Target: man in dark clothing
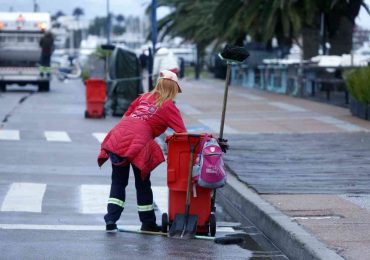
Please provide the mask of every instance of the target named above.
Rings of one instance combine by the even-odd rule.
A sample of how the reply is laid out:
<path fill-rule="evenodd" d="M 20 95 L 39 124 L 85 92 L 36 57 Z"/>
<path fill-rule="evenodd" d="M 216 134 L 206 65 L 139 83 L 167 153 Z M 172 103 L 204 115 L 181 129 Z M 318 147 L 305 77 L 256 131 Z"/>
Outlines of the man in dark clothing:
<path fill-rule="evenodd" d="M 50 67 L 51 56 L 53 51 L 54 51 L 54 40 L 53 36 L 51 32 L 46 32 L 44 36 L 40 39 L 39 45 L 41 48 L 41 57 L 40 62 L 41 66 L 46 67 Z"/>
<path fill-rule="evenodd" d="M 146 55 L 144 51 L 140 54 L 140 56 L 139 57 L 141 65 L 141 69 L 143 70 L 147 69 L 148 63 L 148 55 Z"/>

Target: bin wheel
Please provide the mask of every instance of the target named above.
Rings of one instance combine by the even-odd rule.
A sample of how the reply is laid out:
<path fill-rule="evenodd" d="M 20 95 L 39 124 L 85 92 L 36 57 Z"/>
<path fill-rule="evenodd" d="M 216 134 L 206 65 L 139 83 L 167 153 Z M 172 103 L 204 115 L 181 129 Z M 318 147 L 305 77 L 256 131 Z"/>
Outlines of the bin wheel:
<path fill-rule="evenodd" d="M 85 110 L 84 116 L 85 118 L 89 118 L 88 112 Z"/>
<path fill-rule="evenodd" d="M 209 222 L 209 226 L 210 236 L 215 237 L 216 233 L 216 217 L 214 213 L 211 213 L 210 216 Z"/>
<path fill-rule="evenodd" d="M 167 233 L 168 231 L 169 222 L 168 219 L 168 215 L 167 213 L 163 213 L 162 216 L 162 225 L 161 230 L 163 233 Z"/>

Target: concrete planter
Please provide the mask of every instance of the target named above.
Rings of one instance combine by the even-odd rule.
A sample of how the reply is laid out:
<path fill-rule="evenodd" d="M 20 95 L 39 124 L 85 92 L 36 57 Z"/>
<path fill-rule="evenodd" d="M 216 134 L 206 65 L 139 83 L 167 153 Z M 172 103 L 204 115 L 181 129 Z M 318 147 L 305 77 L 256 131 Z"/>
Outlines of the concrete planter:
<path fill-rule="evenodd" d="M 349 106 L 351 114 L 362 119 L 366 120 L 370 120 L 370 105 L 366 104 L 356 100 L 351 97 Z"/>

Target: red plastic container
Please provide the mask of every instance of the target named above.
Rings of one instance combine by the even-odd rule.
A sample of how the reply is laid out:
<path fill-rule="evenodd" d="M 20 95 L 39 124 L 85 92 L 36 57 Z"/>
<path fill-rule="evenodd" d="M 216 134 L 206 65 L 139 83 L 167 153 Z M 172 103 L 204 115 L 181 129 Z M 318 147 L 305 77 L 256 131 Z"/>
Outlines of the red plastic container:
<path fill-rule="evenodd" d="M 167 136 L 166 141 L 168 145 L 167 172 L 167 182 L 169 190 L 169 203 L 168 216 L 169 226 L 174 220 L 176 214 L 185 214 L 185 209 L 187 185 L 189 171 L 190 149 L 189 140 L 194 146 L 198 143 L 200 144 L 204 136 L 202 134 L 200 138 L 190 137 L 185 133 L 176 133 L 171 136 Z M 197 233 L 207 234 L 209 233 L 211 212 L 211 189 L 207 189 L 196 186 L 196 195 L 193 191 L 194 186 L 193 183 L 191 188 L 190 211 L 190 215 L 198 215 Z M 194 160 L 195 162 L 196 154 L 199 152 L 199 144 L 196 151 L 194 155 Z"/>
<path fill-rule="evenodd" d="M 104 80 L 98 79 L 90 79 L 85 81 L 86 91 L 86 99 L 87 109 L 85 112 L 85 117 L 88 118 L 100 118 L 105 117 L 104 104 L 105 104 L 106 96 L 106 85 Z"/>

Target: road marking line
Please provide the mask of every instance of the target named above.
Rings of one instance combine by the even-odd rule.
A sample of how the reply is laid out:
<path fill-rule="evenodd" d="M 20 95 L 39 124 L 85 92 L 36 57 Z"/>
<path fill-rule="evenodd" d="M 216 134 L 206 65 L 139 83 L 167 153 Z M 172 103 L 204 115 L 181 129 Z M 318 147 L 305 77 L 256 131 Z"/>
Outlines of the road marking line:
<path fill-rule="evenodd" d="M 40 213 L 42 210 L 42 203 L 46 188 L 46 184 L 32 183 L 12 183 L 2 204 L 1 211 L 7 211 L 30 212 L 36 212 Z"/>
<path fill-rule="evenodd" d="M 349 132 L 355 132 L 364 131 L 368 132 L 369 130 L 366 129 L 358 126 L 354 124 L 329 116 L 321 116 L 317 117 L 314 117 L 314 119 L 325 123 L 333 125 L 338 128 L 345 130 Z"/>
<path fill-rule="evenodd" d="M 6 130 L 0 129 L 0 140 L 20 140 L 20 135 L 19 130 Z"/>
<path fill-rule="evenodd" d="M 110 189 L 110 185 L 80 185 L 80 213 L 87 214 L 97 214 L 106 213 L 107 209 L 107 202 L 109 197 Z"/>
<path fill-rule="evenodd" d="M 47 141 L 56 142 L 71 142 L 71 140 L 67 133 L 63 131 L 45 131 L 44 134 L 47 140 Z"/>
<path fill-rule="evenodd" d="M 357 205 L 362 208 L 366 209 L 370 211 L 370 195 L 368 194 L 342 194 L 344 195 L 339 195 L 339 197 Z"/>
<path fill-rule="evenodd" d="M 105 138 L 107 134 L 108 133 L 92 133 L 92 135 L 100 142 L 98 143 L 102 143 Z"/>
<path fill-rule="evenodd" d="M 232 93 L 234 94 L 241 97 L 244 97 L 252 101 L 262 101 L 266 100 L 265 98 L 257 96 L 252 94 L 248 94 L 240 93 L 234 92 L 236 93 Z"/>
<path fill-rule="evenodd" d="M 15 230 L 15 229 L 22 230 L 51 230 L 70 231 L 105 231 L 105 225 L 49 225 L 27 224 L 0 224 L 0 229 L 4 229 Z M 119 227 L 138 230 L 140 229 L 140 225 L 130 225 L 120 226 L 119 224 Z"/>
<path fill-rule="evenodd" d="M 297 106 L 284 103 L 280 102 L 268 102 L 269 105 L 274 106 L 280 108 L 289 112 L 306 112 L 307 110 L 303 108 Z"/>
<path fill-rule="evenodd" d="M 30 224 L 0 224 L 0 229 L 13 230 L 46 230 L 67 231 L 105 231 L 105 225 L 50 225 Z M 118 223 L 118 228 L 131 231 L 139 231 L 141 226 L 139 225 L 119 225 Z M 227 229 L 221 227 L 217 227 L 215 232 L 224 232 L 231 233 L 236 232 L 235 230 L 231 228 L 227 228 Z"/>
<path fill-rule="evenodd" d="M 209 127 L 211 130 L 215 132 L 219 132 L 220 128 L 220 120 L 216 119 L 200 119 L 199 121 L 203 124 Z M 239 131 L 225 124 L 224 127 L 224 133 L 231 134 L 235 134 L 239 133 Z"/>
<path fill-rule="evenodd" d="M 181 104 L 177 103 L 176 105 L 179 109 L 182 112 L 188 115 L 196 115 L 203 114 L 203 112 L 196 108 L 190 105 L 186 104 Z"/>
<path fill-rule="evenodd" d="M 152 186 L 153 196 L 154 202 L 158 208 L 161 212 L 162 213 L 168 213 L 168 187 L 164 186 Z"/>

